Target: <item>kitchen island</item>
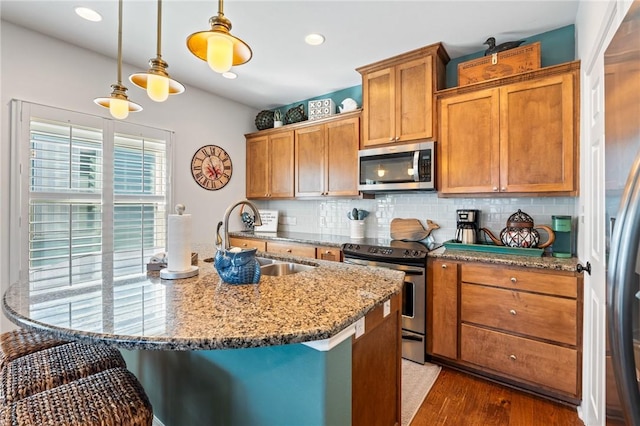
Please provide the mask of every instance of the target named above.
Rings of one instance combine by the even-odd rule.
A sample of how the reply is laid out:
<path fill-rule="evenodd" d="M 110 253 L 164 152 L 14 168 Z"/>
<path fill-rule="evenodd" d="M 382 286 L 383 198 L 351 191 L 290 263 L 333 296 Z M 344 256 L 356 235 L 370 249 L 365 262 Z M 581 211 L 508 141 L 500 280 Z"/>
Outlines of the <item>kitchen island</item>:
<path fill-rule="evenodd" d="M 35 289 L 26 281 L 13 284 L 4 295 L 3 308 L 7 317 L 20 326 L 43 331 L 57 338 L 122 347 L 129 368 L 140 379 L 152 402 L 155 414 L 166 426 L 192 424 L 349 424 L 365 395 L 355 395 L 363 366 L 376 367 L 376 356 L 367 354 L 370 339 L 391 347 L 396 356 L 390 364 L 395 367 L 394 383 L 382 383 L 381 387 L 396 389 L 398 397 L 392 411 L 399 414 L 400 328 L 399 295 L 402 289 L 403 273 L 380 268 L 366 268 L 332 262 L 276 256 L 280 259 L 317 266 L 312 270 L 281 277 L 263 276 L 259 284 L 233 285 L 222 283 L 211 263 L 200 262 L 199 276 L 177 280 L 163 280 L 155 273 L 127 279 L 104 278 L 96 282 L 55 289 Z M 376 400 L 368 400 L 374 408 Z"/>

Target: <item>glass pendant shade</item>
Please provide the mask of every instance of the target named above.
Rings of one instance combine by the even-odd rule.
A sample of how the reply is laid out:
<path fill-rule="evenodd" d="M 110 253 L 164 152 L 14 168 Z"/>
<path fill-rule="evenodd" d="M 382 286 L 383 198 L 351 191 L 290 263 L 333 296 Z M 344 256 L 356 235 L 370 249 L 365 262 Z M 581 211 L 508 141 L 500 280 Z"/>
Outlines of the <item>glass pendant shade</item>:
<path fill-rule="evenodd" d="M 145 89 L 149 98 L 156 102 L 164 102 L 170 95 L 183 93 L 185 89 L 183 85 L 170 77 L 166 70 L 169 65 L 161 58 L 161 33 L 162 11 L 162 1 L 158 0 L 157 21 L 157 56 L 149 61 L 150 69 L 145 73 L 137 73 L 130 76 L 129 79 L 133 84 L 143 89 Z"/>
<path fill-rule="evenodd" d="M 233 40 L 222 34 L 215 34 L 208 37 L 207 50 L 207 62 L 212 70 L 218 73 L 225 73 L 231 69 L 233 62 Z"/>
<path fill-rule="evenodd" d="M 146 90 L 148 95 L 151 100 L 158 102 L 163 102 L 168 98 L 169 94 L 169 80 L 167 77 L 151 74 L 149 74 L 147 80 L 147 86 Z"/>
<path fill-rule="evenodd" d="M 233 66 L 241 65 L 249 61 L 252 57 L 252 50 L 244 41 L 234 36 L 230 33 L 232 26 L 230 21 L 224 16 L 223 9 L 223 1 L 219 0 L 219 8 L 218 15 L 210 18 L 209 22 L 211 26 L 210 30 L 193 33 L 187 39 L 187 48 L 197 57 L 208 62 L 209 66 L 215 71 L 219 73 L 227 72 Z"/>
<path fill-rule="evenodd" d="M 110 100 L 109 109 L 112 116 L 117 119 L 125 119 L 129 116 L 129 111 L 128 100 L 114 98 Z"/>

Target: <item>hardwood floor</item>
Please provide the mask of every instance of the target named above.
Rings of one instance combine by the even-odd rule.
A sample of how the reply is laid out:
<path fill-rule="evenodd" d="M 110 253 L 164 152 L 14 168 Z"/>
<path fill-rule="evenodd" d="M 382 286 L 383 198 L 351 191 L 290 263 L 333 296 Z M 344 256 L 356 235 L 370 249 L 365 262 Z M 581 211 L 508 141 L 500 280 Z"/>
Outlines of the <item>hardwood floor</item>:
<path fill-rule="evenodd" d="M 472 426 L 495 426 L 500 425 L 519 426 L 584 425 L 578 417 L 576 409 L 490 382 L 443 366 L 441 373 L 412 421 L 411 426 L 457 425 Z"/>

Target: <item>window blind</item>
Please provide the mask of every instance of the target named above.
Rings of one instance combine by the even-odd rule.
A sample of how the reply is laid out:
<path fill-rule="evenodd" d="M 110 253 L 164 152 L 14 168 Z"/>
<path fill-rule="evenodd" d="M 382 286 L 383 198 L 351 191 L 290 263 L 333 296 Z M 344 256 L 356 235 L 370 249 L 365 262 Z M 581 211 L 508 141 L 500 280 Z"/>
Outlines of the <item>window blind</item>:
<path fill-rule="evenodd" d="M 20 208 L 11 213 L 18 216 L 20 240 L 20 274 L 28 274 L 31 295 L 42 302 L 33 304 L 34 318 L 67 314 L 70 327 L 78 323 L 99 326 L 105 319 L 92 317 L 99 312 L 104 296 L 114 301 L 114 310 L 131 309 L 131 303 L 143 304 L 143 309 L 157 309 L 159 324 L 143 324 L 141 319 L 132 319 L 132 323 L 115 325 L 124 331 L 147 328 L 156 329 L 164 323 L 164 294 L 162 289 L 149 288 L 141 295 L 131 293 L 117 282 L 146 273 L 146 265 L 152 255 L 165 250 L 169 195 L 171 132 L 14 100 L 12 112 L 21 118 L 14 125 L 20 127 L 12 139 L 21 165 L 11 173 L 20 184 L 17 190 Z M 87 289 L 79 300 L 65 308 L 47 305 L 46 293 L 67 291 L 70 287 Z M 109 294 L 105 294 L 102 284 L 105 277 L 114 281 Z"/>

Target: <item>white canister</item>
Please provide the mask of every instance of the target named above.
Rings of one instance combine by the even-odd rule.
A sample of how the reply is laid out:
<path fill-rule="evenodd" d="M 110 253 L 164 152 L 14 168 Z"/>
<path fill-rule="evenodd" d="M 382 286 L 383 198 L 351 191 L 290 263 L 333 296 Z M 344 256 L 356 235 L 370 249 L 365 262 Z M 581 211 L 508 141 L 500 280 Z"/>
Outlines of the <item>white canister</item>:
<path fill-rule="evenodd" d="M 365 236 L 365 225 L 364 220 L 350 220 L 350 237 L 355 239 L 364 238 Z"/>

